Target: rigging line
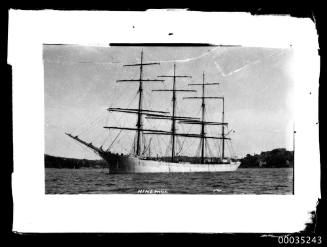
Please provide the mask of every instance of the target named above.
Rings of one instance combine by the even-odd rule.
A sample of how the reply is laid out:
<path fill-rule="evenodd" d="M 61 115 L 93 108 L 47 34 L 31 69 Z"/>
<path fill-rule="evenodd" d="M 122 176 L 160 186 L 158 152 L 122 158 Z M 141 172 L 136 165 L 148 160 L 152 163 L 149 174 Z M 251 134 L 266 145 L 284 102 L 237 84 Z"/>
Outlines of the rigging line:
<path fill-rule="evenodd" d="M 186 127 L 182 125 L 180 126 L 182 126 L 182 130 L 186 133 L 190 133 L 192 129 L 193 129 L 195 125 L 190 125 L 190 126 L 187 131 L 185 131 L 185 130 Z M 178 152 L 182 152 L 183 150 L 183 148 L 185 144 L 186 143 L 188 138 L 184 138 L 182 142 L 180 151 Z M 191 142 L 186 149 L 184 149 L 185 152 L 189 150 L 193 145 L 193 142 Z M 201 110 L 199 110 L 197 114 L 196 114 L 197 116 L 200 111 Z"/>
<path fill-rule="evenodd" d="M 190 133 L 190 131 L 196 126 L 194 125 L 190 125 L 187 132 L 185 133 Z M 201 108 L 199 108 L 198 111 L 195 116 L 198 116 L 201 111 Z"/>
<path fill-rule="evenodd" d="M 149 145 L 149 146 L 151 150 L 151 154 L 149 150 L 149 153 L 150 154 L 149 157 L 153 157 L 156 156 L 157 152 L 158 153 L 157 149 L 157 145 L 155 144 L 156 140 L 155 137 L 152 137 L 151 145 Z"/>
<path fill-rule="evenodd" d="M 230 141 L 231 144 L 233 155 L 236 156 L 236 154 L 233 143 L 231 142 Z"/>
<path fill-rule="evenodd" d="M 196 151 L 196 156 L 200 156 L 201 148 L 201 141 L 200 139 L 197 150 Z"/>
<path fill-rule="evenodd" d="M 96 120 L 92 122 L 90 126 L 91 127 L 93 128 L 96 124 L 99 125 L 101 124 L 102 125 L 104 121 L 104 120 L 107 116 L 107 114 L 103 115 L 101 115 L 95 119 Z M 103 111 L 102 112 L 103 114 Z"/>
<path fill-rule="evenodd" d="M 182 147 L 180 146 L 182 146 L 181 142 L 179 138 L 176 138 L 176 141 L 177 145 L 175 146 L 179 146 L 179 148 L 176 152 L 176 155 L 179 155 L 182 149 Z"/>
<path fill-rule="evenodd" d="M 168 146 L 169 148 L 169 153 L 167 154 L 166 152 L 166 156 L 170 156 L 172 148 L 172 136 L 168 139 L 170 139 L 169 142 Z"/>
<path fill-rule="evenodd" d="M 151 156 L 150 152 L 152 144 L 152 139 L 154 138 L 149 138 L 149 141 L 145 144 L 147 145 L 143 145 L 145 146 L 144 154 L 149 157 Z"/>
<path fill-rule="evenodd" d="M 100 117 L 103 112 L 103 111 L 102 109 L 100 113 L 100 109 L 99 111 L 96 115 L 95 113 L 95 116 L 92 121 L 91 121 L 87 123 L 83 126 L 81 126 L 73 131 L 71 132 L 74 132 L 79 135 L 83 133 L 88 130 L 93 123 L 94 122 L 96 122 Z"/>
<path fill-rule="evenodd" d="M 232 155 L 234 158 L 236 156 L 235 149 L 234 151 L 233 143 L 230 141 L 229 141 L 231 149 Z"/>
<path fill-rule="evenodd" d="M 92 131 L 92 127 L 93 129 L 95 125 L 99 123 L 102 119 L 106 117 L 103 113 L 105 111 L 101 110 L 97 115 L 97 117 L 95 117 L 93 121 L 92 121 L 88 124 L 86 126 L 83 130 L 84 131 L 80 131 L 79 135 L 86 134 L 86 133 L 88 134 Z"/>
<path fill-rule="evenodd" d="M 121 121 L 124 116 L 124 114 L 120 113 L 120 116 L 118 120 L 115 119 L 118 126 L 121 124 Z M 138 94 L 139 93 L 135 93 L 134 96 L 127 106 L 128 109 L 132 103 L 133 103 L 136 98 Z"/>
<path fill-rule="evenodd" d="M 143 149 L 142 156 L 145 155 L 145 154 L 147 150 L 147 146 L 146 148 L 147 145 L 145 135 L 143 135 L 142 138 Z"/>
<path fill-rule="evenodd" d="M 228 147 L 228 151 L 231 157 L 231 151 L 229 143 L 227 146 Z"/>
<path fill-rule="evenodd" d="M 179 138 L 175 138 L 176 143 L 175 147 L 177 148 L 175 149 L 178 149 L 175 153 L 176 156 L 178 156 L 180 152 L 180 142 Z"/>
<path fill-rule="evenodd" d="M 194 143 L 190 144 L 183 150 L 185 153 L 186 155 L 187 151 L 191 148 L 190 147 L 194 146 L 192 144 Z M 186 139 L 186 138 L 185 137 L 185 139 Z"/>
<path fill-rule="evenodd" d="M 210 154 L 211 150 L 210 149 L 208 140 L 203 141 L 205 142 L 205 149 L 204 156 L 206 157 L 210 157 L 211 152 Z"/>
<path fill-rule="evenodd" d="M 171 146 L 172 141 L 172 137 L 171 136 L 168 144 L 166 147 L 165 153 L 164 156 L 170 156 L 172 145 Z"/>
<path fill-rule="evenodd" d="M 129 108 L 133 102 L 134 102 L 138 95 L 138 92 L 135 92 L 133 97 L 128 104 L 126 108 Z"/>
<path fill-rule="evenodd" d="M 160 135 L 155 135 L 156 140 L 157 144 L 156 146 L 155 144 L 156 148 L 157 152 L 158 152 L 157 148 L 158 148 L 160 152 L 160 156 L 161 156 L 163 152 L 162 151 L 162 150 L 159 140 L 158 136 Z"/>
<path fill-rule="evenodd" d="M 233 153 L 232 148 L 229 142 L 228 143 L 230 155 L 230 157 L 233 157 Z"/>
<path fill-rule="evenodd" d="M 166 140 L 169 139 L 164 137 L 166 136 L 163 135 L 161 136 L 160 137 L 160 138 L 166 147 L 167 146 L 170 144 L 170 140 Z"/>
<path fill-rule="evenodd" d="M 207 146 L 210 157 L 214 157 L 214 154 L 210 146 L 210 144 L 208 140 L 207 141 Z"/>
<path fill-rule="evenodd" d="M 126 135 L 123 131 L 122 133 L 123 133 L 122 137 L 121 135 L 119 139 L 117 139 L 116 143 L 119 144 L 120 144 L 120 143 L 122 140 Z M 121 148 L 121 145 L 120 146 Z"/>
<path fill-rule="evenodd" d="M 110 103 L 109 107 L 110 109 L 113 105 L 115 101 L 116 102 L 118 95 L 119 95 L 121 94 L 117 93 L 117 89 L 118 89 L 116 85 L 115 84 L 114 89 L 111 95 L 113 95 L 113 98 L 111 100 L 111 105 Z"/>
<path fill-rule="evenodd" d="M 167 144 L 163 145 L 162 142 L 159 141 L 163 138 L 161 137 L 158 138 L 158 139 L 161 152 L 161 156 L 164 156 L 165 154 L 165 148 L 169 145 Z"/>
<path fill-rule="evenodd" d="M 79 145 L 81 147 L 82 151 L 83 158 L 81 159 L 85 159 L 86 155 L 86 153 L 92 154 L 90 153 L 94 154 L 95 152 L 96 151 L 91 151 L 89 148 L 82 144 L 78 142 L 77 141 L 77 145 Z"/>
<path fill-rule="evenodd" d="M 116 142 L 117 138 L 119 137 L 123 130 L 124 129 L 121 129 L 112 142 L 107 149 L 107 151 L 111 151 L 110 150 L 115 142 Z"/>
<path fill-rule="evenodd" d="M 82 135 L 86 137 L 84 138 L 89 138 L 90 135 L 95 135 L 95 127 L 94 129 L 95 124 L 91 124 L 93 125 L 90 125 L 88 129 L 84 130 L 85 131 L 79 134 L 80 135 Z"/>
<path fill-rule="evenodd" d="M 210 115 L 208 113 L 208 104 L 206 104 L 206 107 L 204 111 L 206 121 L 210 121 L 211 118 L 209 118 Z"/>
<path fill-rule="evenodd" d="M 207 143 L 208 145 L 207 139 L 205 139 L 203 140 L 204 144 L 204 158 L 208 157 L 208 147 Z"/>
<path fill-rule="evenodd" d="M 131 146 L 131 147 L 132 148 L 134 155 L 137 148 L 137 142 L 138 134 L 136 131 L 134 134 L 133 140 Z M 140 146 L 142 144 L 140 140 Z"/>
<path fill-rule="evenodd" d="M 184 138 L 182 142 L 178 141 L 180 142 L 180 150 L 178 151 L 179 153 L 183 151 L 182 150 L 184 146 L 184 144 L 187 138 Z"/>
<path fill-rule="evenodd" d="M 102 146 L 104 146 L 106 142 L 109 137 L 109 131 L 107 132 L 105 132 L 105 137 L 103 141 Z M 109 114 L 107 114 L 104 124 L 104 126 L 108 125 Z"/>
<path fill-rule="evenodd" d="M 231 157 L 235 157 L 235 151 L 234 153 L 232 142 L 229 140 L 228 142 L 230 146 L 231 152 Z"/>
<path fill-rule="evenodd" d="M 164 152 L 163 147 L 167 147 L 168 145 L 163 139 L 163 137 L 159 135 L 155 135 L 155 136 L 157 139 L 158 148 L 160 149 L 160 155 L 164 155 Z"/>
<path fill-rule="evenodd" d="M 178 141 L 180 148 L 178 152 L 180 155 L 182 153 L 185 142 L 185 138 L 186 139 L 185 137 L 183 141 L 180 140 L 182 139 L 178 138 Z"/>
<path fill-rule="evenodd" d="M 221 144 L 220 140 L 218 140 L 213 143 L 217 144 L 215 146 L 217 151 L 218 157 L 221 157 L 221 151 L 220 153 L 221 149 Z"/>
<path fill-rule="evenodd" d="M 206 156 L 207 158 L 207 150 L 206 139 L 204 139 L 200 141 L 203 141 L 204 145 L 204 154 L 203 154 L 205 159 Z M 202 154 L 202 153 L 201 152 L 201 154 Z"/>
<path fill-rule="evenodd" d="M 178 155 L 182 152 L 186 138 L 185 137 L 183 142 L 182 143 L 178 137 L 177 139 L 180 146 L 180 149 L 178 151 Z"/>
<path fill-rule="evenodd" d="M 164 150 L 163 154 L 165 155 L 166 150 L 169 149 L 170 144 L 170 140 L 167 141 L 169 142 L 163 141 L 164 143 L 163 148 Z M 163 136 L 159 138 L 162 140 L 165 138 Z M 164 148 L 165 146 L 166 148 L 165 150 Z"/>
<path fill-rule="evenodd" d="M 215 119 L 214 118 L 210 118 L 211 115 L 212 117 L 211 113 L 210 116 L 207 111 L 207 110 L 206 108 L 205 110 L 205 117 L 206 121 L 215 121 Z M 206 107 L 207 108 L 207 104 Z"/>
<path fill-rule="evenodd" d="M 123 99 L 125 98 L 117 99 L 117 96 L 125 95 L 123 94 L 124 90 L 123 92 L 118 91 L 115 96 L 116 96 L 114 101 L 111 102 L 116 102 L 120 100 L 122 102 L 119 102 L 121 106 L 122 105 L 126 102 L 124 101 L 126 101 L 131 98 Z M 128 107 L 133 103 L 133 102 L 138 95 L 138 91 L 136 91 L 135 93 L 134 91 L 134 95 L 131 100 L 130 102 L 129 100 Z M 118 89 L 118 87 L 116 86 L 114 87 Z M 121 89 L 120 87 L 119 89 Z"/>
<path fill-rule="evenodd" d="M 160 155 L 161 156 L 162 151 L 161 153 L 160 149 L 159 145 L 157 145 L 153 145 L 152 148 L 154 152 L 153 152 L 155 157 L 158 157 Z M 157 144 L 159 144 L 158 143 L 156 137 L 153 139 L 155 139 L 154 142 L 157 142 Z"/>
<path fill-rule="evenodd" d="M 131 139 L 133 139 L 132 142 L 131 146 L 130 147 L 130 152 L 128 153 L 132 154 L 136 154 L 135 153 L 136 140 L 137 136 L 136 138 L 137 134 L 135 133 L 133 138 Z"/>
<path fill-rule="evenodd" d="M 121 145 L 121 147 L 123 150 L 124 148 L 124 152 L 125 150 L 128 155 L 129 151 L 126 147 L 122 146 Z"/>
<path fill-rule="evenodd" d="M 103 132 L 101 131 L 97 131 L 99 132 L 95 135 L 93 139 L 94 143 L 98 143 L 102 148 L 106 140 L 105 139 L 105 138 L 103 138 Z M 102 141 L 103 139 L 105 140 L 103 141 Z"/>

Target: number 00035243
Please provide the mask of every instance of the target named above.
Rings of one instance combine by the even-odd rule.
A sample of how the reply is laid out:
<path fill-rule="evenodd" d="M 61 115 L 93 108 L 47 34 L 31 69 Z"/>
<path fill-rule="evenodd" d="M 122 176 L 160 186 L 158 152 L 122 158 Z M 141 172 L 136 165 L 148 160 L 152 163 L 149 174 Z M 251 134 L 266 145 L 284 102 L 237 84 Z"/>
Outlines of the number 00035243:
<path fill-rule="evenodd" d="M 278 239 L 278 243 L 281 244 L 297 244 L 301 245 L 314 244 L 322 244 L 322 237 L 320 236 L 290 236 L 284 235 L 286 236 L 279 236 Z"/>

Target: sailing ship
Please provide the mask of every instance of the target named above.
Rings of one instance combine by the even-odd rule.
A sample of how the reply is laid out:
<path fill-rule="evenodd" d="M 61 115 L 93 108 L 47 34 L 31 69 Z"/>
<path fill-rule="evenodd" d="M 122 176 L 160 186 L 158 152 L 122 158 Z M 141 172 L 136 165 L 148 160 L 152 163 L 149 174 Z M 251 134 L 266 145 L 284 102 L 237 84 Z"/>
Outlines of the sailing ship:
<path fill-rule="evenodd" d="M 235 171 L 239 167 L 240 163 L 236 158 L 225 157 L 225 142 L 230 139 L 225 131 L 225 127 L 229 124 L 224 121 L 225 114 L 224 110 L 225 106 L 225 101 L 224 97 L 210 97 L 205 95 L 205 88 L 220 84 L 218 83 L 206 83 L 205 78 L 205 74 L 203 71 L 202 83 L 190 83 L 189 86 L 199 86 L 202 90 L 202 96 L 182 97 L 186 100 L 192 99 L 201 101 L 201 118 L 196 117 L 178 116 L 176 112 L 177 99 L 176 95 L 180 92 L 198 92 L 193 89 L 176 89 L 176 79 L 187 78 L 192 76 L 176 74 L 176 63 L 173 64 L 173 75 L 161 75 L 157 77 L 161 79 L 143 79 L 143 71 L 145 66 L 160 65 L 158 62 L 143 62 L 143 49 L 141 52 L 140 63 L 123 65 L 128 66 L 139 67 L 140 72 L 139 79 L 135 79 L 117 80 L 117 82 L 133 82 L 138 83 L 138 108 L 108 108 L 108 112 L 116 112 L 130 114 L 136 114 L 137 118 L 135 128 L 120 126 L 104 126 L 105 129 L 125 131 L 137 131 L 133 145 L 133 152 L 128 154 L 118 153 L 114 153 L 109 150 L 102 147 L 98 147 L 79 138 L 79 136 L 68 133 L 65 134 L 94 151 L 98 155 L 108 163 L 109 173 L 175 173 L 180 172 L 184 173 L 193 172 L 220 172 Z M 168 92 L 172 93 L 172 108 L 171 112 L 148 109 L 143 109 L 143 83 L 150 82 L 165 82 L 164 78 L 171 78 L 173 83 L 172 89 L 156 89 L 151 91 L 156 92 Z M 152 157 L 145 152 L 146 147 L 141 145 L 142 137 L 146 135 L 163 135 L 171 137 L 171 154 L 168 160 L 161 157 Z M 193 138 L 200 139 L 200 145 L 201 155 L 192 159 L 187 161 L 180 159 L 176 153 L 176 137 L 183 138 Z M 218 100 L 222 102 L 222 117 L 221 122 L 206 121 L 205 116 L 206 100 Z M 208 139 L 221 141 L 221 157 L 205 157 L 205 146 Z M 144 118 L 161 121 L 171 121 L 171 127 L 170 131 L 144 128 L 143 122 Z M 197 125 L 201 127 L 200 133 L 183 133 L 177 132 L 176 124 L 187 125 Z M 221 127 L 221 134 L 218 136 L 210 136 L 206 134 L 206 126 L 216 126 Z"/>

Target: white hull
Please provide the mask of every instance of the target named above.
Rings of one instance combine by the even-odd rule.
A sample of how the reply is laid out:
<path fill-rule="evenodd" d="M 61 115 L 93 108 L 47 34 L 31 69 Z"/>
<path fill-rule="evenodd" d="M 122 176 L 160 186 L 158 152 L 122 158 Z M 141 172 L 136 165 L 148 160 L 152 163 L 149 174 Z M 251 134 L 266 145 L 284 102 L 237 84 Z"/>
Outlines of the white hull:
<path fill-rule="evenodd" d="M 145 160 L 134 157 L 126 156 L 111 156 L 110 162 L 108 159 L 109 167 L 109 173 L 177 173 L 200 172 L 221 172 L 236 171 L 240 164 L 240 161 L 228 163 L 214 164 L 204 164 L 180 163 L 176 163 L 160 161 L 150 160 Z"/>

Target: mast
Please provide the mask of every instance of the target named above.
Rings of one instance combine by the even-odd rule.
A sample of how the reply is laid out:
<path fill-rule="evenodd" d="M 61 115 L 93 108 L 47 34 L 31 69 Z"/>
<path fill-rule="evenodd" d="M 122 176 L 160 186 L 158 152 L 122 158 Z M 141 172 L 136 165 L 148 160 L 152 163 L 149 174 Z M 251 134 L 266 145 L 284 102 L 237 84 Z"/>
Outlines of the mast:
<path fill-rule="evenodd" d="M 137 138 L 136 155 L 139 156 L 140 154 L 140 137 L 142 125 L 142 113 L 141 115 L 142 105 L 143 87 L 142 76 L 143 78 L 143 49 L 141 52 L 140 75 L 139 86 L 139 97 L 138 112 L 137 125 L 136 123 L 137 131 Z"/>
<path fill-rule="evenodd" d="M 202 101 L 204 101 L 204 99 L 217 99 L 222 100 L 223 104 L 222 117 L 222 122 L 212 122 L 192 120 L 183 120 L 179 121 L 180 123 L 187 124 L 200 124 L 201 126 L 212 125 L 221 125 L 221 130 L 222 136 L 216 139 L 221 139 L 222 141 L 222 157 L 220 158 L 224 159 L 225 154 L 225 140 L 230 140 L 230 138 L 227 138 L 225 132 L 225 126 L 227 126 L 229 124 L 224 122 L 224 97 L 208 97 L 202 96 L 204 97 L 186 97 L 183 99 L 187 98 L 190 99 L 190 98 L 194 99 L 195 98 L 202 98 Z M 220 83 L 207 83 L 204 85 L 209 85 L 218 84 Z M 206 135 L 203 135 L 203 139 L 206 139 Z M 204 130 L 201 130 L 201 133 L 204 133 Z M 202 85 L 200 84 L 191 84 L 194 85 Z M 202 148 L 204 149 L 203 145 Z"/>
<path fill-rule="evenodd" d="M 176 78 L 191 78 L 191 76 L 183 75 L 176 75 L 176 64 L 174 64 L 173 75 L 162 75 L 157 77 L 164 77 L 173 78 L 173 82 L 172 89 L 161 89 L 153 90 L 151 91 L 172 92 L 172 115 L 167 115 L 168 112 L 143 109 L 142 107 L 143 93 L 143 82 L 148 81 L 159 81 L 163 82 L 165 80 L 151 79 L 143 79 L 143 65 L 149 65 L 160 64 L 158 63 L 143 63 L 143 51 L 142 49 L 141 56 L 141 63 L 137 64 L 125 65 L 126 66 L 140 66 L 140 79 L 121 80 L 117 80 L 117 82 L 139 82 L 139 100 L 137 109 L 125 108 L 109 108 L 108 111 L 137 114 L 138 118 L 137 119 L 136 128 L 112 126 L 106 126 L 103 128 L 137 131 L 136 148 L 135 155 L 140 156 L 141 142 L 141 134 L 160 135 L 170 135 L 172 138 L 172 146 L 171 159 L 173 163 L 175 160 L 175 144 L 177 136 L 193 138 L 201 138 L 201 163 L 204 164 L 205 146 L 206 139 L 230 139 L 225 137 L 224 131 L 222 128 L 222 137 L 206 136 L 205 129 L 205 125 L 228 125 L 224 121 L 224 116 L 221 122 L 211 122 L 205 121 L 205 107 L 206 109 L 205 99 L 223 99 L 223 97 L 205 97 L 205 86 L 210 85 L 219 85 L 219 83 L 205 83 L 205 74 L 203 71 L 203 79 L 201 84 L 187 84 L 190 85 L 197 85 L 202 86 L 202 97 L 184 97 L 183 99 L 202 99 L 201 109 L 202 107 L 202 115 L 201 119 L 192 117 L 176 116 L 177 97 L 176 92 L 196 92 L 196 90 L 192 90 L 176 89 Z M 171 131 L 148 129 L 144 129 L 142 123 L 142 116 L 145 115 L 147 119 L 172 120 Z M 176 119 L 182 124 L 201 124 L 201 134 L 185 133 L 178 133 L 176 127 Z"/>
<path fill-rule="evenodd" d="M 176 78 L 191 78 L 191 76 L 183 75 L 176 75 L 176 63 L 174 63 L 173 70 L 173 75 L 167 75 L 157 76 L 164 78 L 164 77 L 169 78 L 173 78 L 173 86 L 171 90 L 151 90 L 154 91 L 171 91 L 172 93 L 172 115 L 170 119 L 172 120 L 171 129 L 172 146 L 171 155 L 171 161 L 174 162 L 175 158 L 175 147 L 176 127 L 176 120 L 178 120 L 178 118 L 176 116 L 176 107 L 177 101 L 176 96 L 176 92 L 196 92 L 196 90 L 180 90 L 176 89 Z"/>
<path fill-rule="evenodd" d="M 204 140 L 205 134 L 205 130 L 204 126 L 205 116 L 205 85 L 204 87 L 205 75 L 203 71 L 203 75 L 202 92 L 202 106 L 201 104 L 202 112 L 202 116 L 201 133 L 201 164 L 205 163 L 204 162 L 204 154 L 205 138 Z"/>
<path fill-rule="evenodd" d="M 184 97 L 184 99 L 202 99 L 201 109 L 202 113 L 201 121 L 197 123 L 201 124 L 201 132 L 200 136 L 201 140 L 201 164 L 204 164 L 204 155 L 206 135 L 205 130 L 205 125 L 207 125 L 205 119 L 205 99 L 216 98 L 218 97 L 206 97 L 205 94 L 205 86 L 208 85 L 219 85 L 219 83 L 205 83 L 205 72 L 203 72 L 202 83 L 196 83 L 190 84 L 188 85 L 193 85 L 202 86 L 202 96 L 200 97 Z M 193 122 L 187 121 L 183 123 L 188 123 L 192 124 L 196 122 Z M 222 126 L 223 124 L 225 122 L 222 122 Z"/>
<path fill-rule="evenodd" d="M 148 65 L 158 65 L 161 63 L 143 63 L 143 50 L 142 48 L 140 62 L 139 64 L 135 64 L 123 65 L 126 66 L 139 66 L 140 68 L 140 73 L 139 78 L 138 80 L 134 79 L 126 80 L 117 80 L 117 82 L 139 82 L 138 95 L 139 93 L 138 110 L 132 109 L 132 111 L 128 111 L 128 109 L 124 109 L 127 110 L 124 112 L 129 113 L 133 113 L 137 114 L 136 132 L 137 132 L 136 150 L 135 154 L 136 156 L 140 156 L 141 144 L 142 124 L 142 117 L 144 113 L 144 110 L 142 109 L 143 93 L 143 82 L 148 81 L 158 81 L 163 82 L 163 80 L 153 79 L 143 79 L 143 66 Z"/>
<path fill-rule="evenodd" d="M 225 125 L 220 126 L 222 127 L 222 160 L 224 159 L 225 143 L 225 132 L 224 134 L 225 129 Z M 223 101 L 222 107 L 223 105 L 222 116 L 222 121 L 224 124 L 224 97 L 222 97 L 222 103 Z"/>
<path fill-rule="evenodd" d="M 176 90 L 175 92 L 176 86 L 175 87 L 176 77 L 176 64 L 174 63 L 173 80 L 173 94 L 172 98 L 173 106 L 172 117 L 173 115 L 172 125 L 171 129 L 172 133 L 172 152 L 171 156 L 172 162 L 174 162 L 175 152 L 175 140 L 176 124 L 175 126 L 176 120 L 173 118 L 175 117 L 176 99 Z"/>

